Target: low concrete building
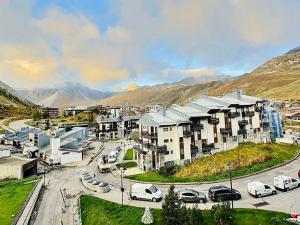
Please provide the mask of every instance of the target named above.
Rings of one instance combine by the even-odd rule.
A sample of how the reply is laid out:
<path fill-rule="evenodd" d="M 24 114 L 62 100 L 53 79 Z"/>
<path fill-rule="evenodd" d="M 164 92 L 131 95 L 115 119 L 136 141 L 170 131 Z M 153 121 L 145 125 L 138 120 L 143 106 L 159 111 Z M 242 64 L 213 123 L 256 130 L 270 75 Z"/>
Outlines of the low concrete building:
<path fill-rule="evenodd" d="M 8 158 L 0 158 L 0 180 L 3 179 L 11 179 L 15 178 L 18 179 L 22 179 L 37 174 L 37 160 L 32 160 L 20 158 L 10 157 L 6 157 Z"/>

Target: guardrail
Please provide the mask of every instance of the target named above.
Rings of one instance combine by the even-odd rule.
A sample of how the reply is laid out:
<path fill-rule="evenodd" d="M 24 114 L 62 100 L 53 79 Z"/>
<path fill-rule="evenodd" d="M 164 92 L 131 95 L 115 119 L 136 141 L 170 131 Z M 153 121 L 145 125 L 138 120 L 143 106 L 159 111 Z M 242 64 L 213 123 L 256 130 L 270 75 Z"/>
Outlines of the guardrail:
<path fill-rule="evenodd" d="M 42 188 L 42 179 L 40 179 L 35 185 L 29 195 L 26 199 L 22 207 L 17 214 L 14 219 L 12 223 L 12 225 L 21 224 L 25 224 L 27 225 L 28 222 L 31 216 L 32 211 L 35 205 L 38 198 L 40 192 Z M 35 191 L 39 191 L 38 192 L 36 199 L 35 198 L 34 202 L 30 208 L 29 213 L 26 215 L 24 220 L 27 221 L 27 223 L 24 223 L 20 222 L 20 219 L 25 210 L 25 209 L 27 206 Z"/>

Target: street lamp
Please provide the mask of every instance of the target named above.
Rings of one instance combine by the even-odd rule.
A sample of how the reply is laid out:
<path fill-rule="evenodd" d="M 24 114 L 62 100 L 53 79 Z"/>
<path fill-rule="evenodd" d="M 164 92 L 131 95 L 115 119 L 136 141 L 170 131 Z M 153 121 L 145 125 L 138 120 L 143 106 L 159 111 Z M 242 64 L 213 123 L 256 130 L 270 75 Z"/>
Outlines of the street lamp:
<path fill-rule="evenodd" d="M 120 187 L 122 198 L 122 207 L 123 205 L 123 201 L 124 197 L 123 196 L 125 189 L 123 185 L 123 176 L 126 169 L 126 168 L 121 167 L 120 170 L 121 175 L 120 173 L 121 177 L 120 175 L 121 181 L 121 189 Z"/>
<path fill-rule="evenodd" d="M 232 210 L 234 208 L 233 203 L 233 196 L 232 181 L 232 173 L 230 164 L 228 161 L 227 166 L 227 170 L 229 173 L 230 182 L 231 196 L 231 200 Z"/>

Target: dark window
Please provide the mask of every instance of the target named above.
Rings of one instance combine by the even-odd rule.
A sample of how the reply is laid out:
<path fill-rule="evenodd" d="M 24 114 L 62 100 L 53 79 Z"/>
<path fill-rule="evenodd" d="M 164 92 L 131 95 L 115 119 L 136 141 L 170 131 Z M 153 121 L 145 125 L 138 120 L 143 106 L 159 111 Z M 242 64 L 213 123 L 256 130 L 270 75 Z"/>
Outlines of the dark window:
<path fill-rule="evenodd" d="M 168 128 L 163 128 L 163 131 L 168 131 Z"/>
<path fill-rule="evenodd" d="M 169 140 L 168 139 L 164 139 L 164 143 L 169 143 Z"/>
<path fill-rule="evenodd" d="M 151 194 L 153 193 L 148 189 L 145 189 L 146 193 Z"/>

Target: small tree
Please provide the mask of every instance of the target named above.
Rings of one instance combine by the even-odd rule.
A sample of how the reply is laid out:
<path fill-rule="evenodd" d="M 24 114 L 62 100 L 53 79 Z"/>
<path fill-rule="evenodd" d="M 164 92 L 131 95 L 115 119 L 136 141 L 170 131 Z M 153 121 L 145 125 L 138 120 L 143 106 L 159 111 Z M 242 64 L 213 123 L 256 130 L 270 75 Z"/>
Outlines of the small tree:
<path fill-rule="evenodd" d="M 228 201 L 224 201 L 226 202 L 221 202 L 216 205 L 213 206 L 210 211 L 214 220 L 214 223 L 218 225 L 231 225 L 232 223 L 232 212 L 230 204 Z"/>
<path fill-rule="evenodd" d="M 189 225 L 199 225 L 203 224 L 203 217 L 202 212 L 199 208 L 195 207 L 194 207 L 190 209 L 189 210 L 189 211 L 187 215 L 188 216 L 187 220 Z"/>
<path fill-rule="evenodd" d="M 181 209 L 182 203 L 180 199 L 179 200 L 178 194 L 174 191 L 175 187 L 174 185 L 171 185 L 169 189 L 168 193 L 165 197 L 165 201 L 162 206 L 161 217 L 160 222 L 161 220 L 161 224 L 166 225 L 181 225 L 183 224 L 182 213 L 182 207 Z"/>

